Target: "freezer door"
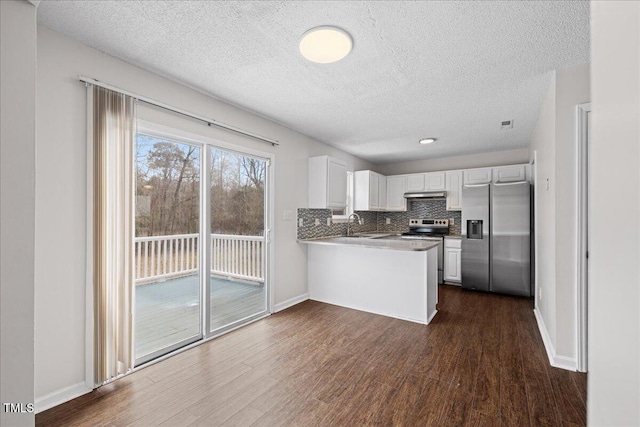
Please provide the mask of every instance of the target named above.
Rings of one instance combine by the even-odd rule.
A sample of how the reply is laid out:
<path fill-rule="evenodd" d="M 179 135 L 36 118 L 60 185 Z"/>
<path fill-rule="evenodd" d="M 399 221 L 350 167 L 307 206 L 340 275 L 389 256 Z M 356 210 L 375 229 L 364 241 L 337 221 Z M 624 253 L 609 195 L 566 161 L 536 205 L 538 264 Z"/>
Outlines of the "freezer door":
<path fill-rule="evenodd" d="M 495 184 L 491 190 L 492 200 L 492 238 L 491 245 L 492 249 L 491 290 L 495 292 L 523 296 L 531 296 L 530 273 L 530 184 L 527 182 Z"/>
<path fill-rule="evenodd" d="M 490 227 L 489 206 L 490 185 L 464 186 L 462 192 L 462 249 L 461 253 L 462 283 L 462 288 L 489 291 L 490 277 L 489 265 L 490 247 L 489 231 Z"/>

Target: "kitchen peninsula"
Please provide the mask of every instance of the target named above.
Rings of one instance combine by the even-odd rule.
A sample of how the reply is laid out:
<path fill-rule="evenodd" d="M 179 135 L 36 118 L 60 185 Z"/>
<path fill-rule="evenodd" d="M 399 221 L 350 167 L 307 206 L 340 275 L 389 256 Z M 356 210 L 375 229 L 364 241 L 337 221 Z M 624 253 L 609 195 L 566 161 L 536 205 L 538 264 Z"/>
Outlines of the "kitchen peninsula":
<path fill-rule="evenodd" d="M 428 324 L 437 313 L 436 306 L 438 295 L 437 243 L 429 241 L 415 241 L 405 240 L 393 235 L 368 235 L 370 236 L 338 237 L 298 240 L 302 243 L 308 244 L 308 271 L 309 299 L 318 301 L 424 324 Z"/>

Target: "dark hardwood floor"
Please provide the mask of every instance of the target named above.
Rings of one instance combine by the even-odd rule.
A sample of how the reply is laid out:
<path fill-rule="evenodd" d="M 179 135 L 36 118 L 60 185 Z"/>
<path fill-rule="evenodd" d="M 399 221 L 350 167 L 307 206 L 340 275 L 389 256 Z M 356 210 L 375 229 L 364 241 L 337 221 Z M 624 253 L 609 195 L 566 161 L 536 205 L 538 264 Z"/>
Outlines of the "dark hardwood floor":
<path fill-rule="evenodd" d="M 430 325 L 426 326 L 311 301 L 305 302 L 118 380 L 91 393 L 37 415 L 36 426 L 157 426 L 278 426 L 353 426 L 370 425 L 427 426 L 499 426 L 565 426 L 586 425 L 586 375 L 550 368 L 533 314 L 531 300 L 496 295 L 467 292 L 455 287 L 440 286 L 439 314 Z"/>

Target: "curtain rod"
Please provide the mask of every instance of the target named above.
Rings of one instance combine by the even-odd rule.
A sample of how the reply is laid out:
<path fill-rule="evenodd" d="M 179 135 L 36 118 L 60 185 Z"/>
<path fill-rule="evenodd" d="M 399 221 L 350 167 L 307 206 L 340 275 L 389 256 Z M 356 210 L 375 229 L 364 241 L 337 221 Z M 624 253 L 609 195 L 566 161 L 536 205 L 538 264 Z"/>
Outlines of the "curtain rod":
<path fill-rule="evenodd" d="M 192 118 L 207 123 L 208 126 L 215 126 L 237 133 L 241 134 L 272 145 L 273 146 L 278 146 L 279 142 L 227 124 L 174 107 L 160 102 L 119 88 L 85 76 L 80 75 L 79 80 L 85 83 L 97 86 L 130 96 L 136 100 Z"/>

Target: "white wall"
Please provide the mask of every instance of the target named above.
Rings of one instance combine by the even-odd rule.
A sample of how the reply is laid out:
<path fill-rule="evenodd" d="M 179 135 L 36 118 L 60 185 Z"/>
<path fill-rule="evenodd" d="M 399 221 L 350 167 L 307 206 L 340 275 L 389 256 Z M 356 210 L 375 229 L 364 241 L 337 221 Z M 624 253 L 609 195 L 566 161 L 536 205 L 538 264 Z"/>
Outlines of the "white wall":
<path fill-rule="evenodd" d="M 432 171 L 463 169 L 491 166 L 495 166 L 529 163 L 529 148 L 520 149 L 458 156 L 402 162 L 380 165 L 376 166 L 375 170 L 385 175 L 390 175 L 410 173 L 416 173 Z"/>
<path fill-rule="evenodd" d="M 577 215 L 576 194 L 576 166 L 577 154 L 576 147 L 576 105 L 590 102 L 590 63 L 579 66 L 556 71 L 556 135 L 555 158 L 556 179 L 555 222 L 556 250 L 556 350 L 557 358 L 565 358 L 568 363 L 575 363 L 577 339 L 576 286 L 576 231 L 575 227 Z"/>
<path fill-rule="evenodd" d="M 531 153 L 536 152 L 536 173 L 534 187 L 536 194 L 536 205 L 535 230 L 537 238 L 536 281 L 538 290 L 535 299 L 538 320 L 543 319 L 542 334 L 545 338 L 545 329 L 549 340 L 544 344 L 555 346 L 556 338 L 556 297 L 555 293 L 556 257 L 555 221 L 556 211 L 555 201 L 556 177 L 555 161 L 556 123 L 556 79 L 554 71 L 549 88 L 546 93 L 541 106 L 537 123 L 531 138 L 530 147 Z"/>
<path fill-rule="evenodd" d="M 577 216 L 576 195 L 576 161 L 575 122 L 576 106 L 590 101 L 589 75 L 590 65 L 584 64 L 576 67 L 557 70 L 540 110 L 539 117 L 531 142 L 530 151 L 537 153 L 537 175 L 535 185 L 537 204 L 536 230 L 538 242 L 536 307 L 543 324 L 541 328 L 543 337 L 547 334 L 549 339 L 544 343 L 554 366 L 575 369 L 577 333 L 576 326 L 576 252 L 575 244 L 576 236 L 575 223 Z"/>
<path fill-rule="evenodd" d="M 76 78 L 82 74 L 192 112 L 219 120 L 277 140 L 282 144 L 276 147 L 189 120 L 171 118 L 171 125 L 181 126 L 185 130 L 275 155 L 275 278 L 273 283 L 276 304 L 307 293 L 306 268 L 306 247 L 296 243 L 296 226 L 293 220 L 283 221 L 283 211 L 307 206 L 307 158 L 314 155 L 328 154 L 346 160 L 351 169 L 369 169 L 372 165 L 334 148 L 318 142 L 275 123 L 226 104 L 213 98 L 135 67 L 57 34 L 46 28 L 38 27 L 38 125 L 36 188 L 36 317 L 35 392 L 37 397 L 51 401 L 61 396 L 70 396 L 81 390 L 84 380 L 85 319 L 86 163 L 86 104 L 85 87 Z"/>
<path fill-rule="evenodd" d="M 591 1 L 592 88 L 590 189 L 589 272 L 589 340 L 588 421 L 591 426 L 636 426 L 640 425 L 640 228 L 640 215 L 640 2 L 609 2 Z"/>
<path fill-rule="evenodd" d="M 1 196 L 0 229 L 1 238 L 0 279 L 1 320 L 0 367 L 0 403 L 34 404 L 34 238 L 35 186 L 35 158 L 36 82 L 36 9 L 31 3 L 13 0 L 0 2 L 0 85 L 1 99 L 0 120 Z M 0 407 L 0 425 L 13 426 L 34 425 L 34 413 L 9 413 Z"/>

